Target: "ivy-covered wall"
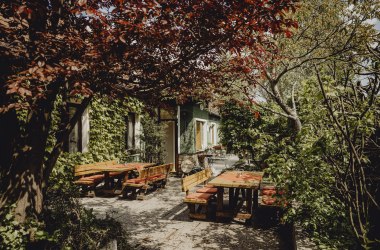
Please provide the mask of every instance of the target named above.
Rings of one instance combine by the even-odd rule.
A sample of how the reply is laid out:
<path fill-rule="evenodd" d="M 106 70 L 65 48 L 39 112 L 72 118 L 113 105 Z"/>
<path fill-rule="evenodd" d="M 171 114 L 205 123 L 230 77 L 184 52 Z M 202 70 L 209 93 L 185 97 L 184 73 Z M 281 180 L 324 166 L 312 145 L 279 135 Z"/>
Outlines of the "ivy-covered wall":
<path fill-rule="evenodd" d="M 125 137 L 127 127 L 126 124 L 126 118 L 129 112 L 140 113 L 142 109 L 142 103 L 136 100 L 127 98 L 123 101 L 106 99 L 108 98 L 96 97 L 98 98 L 94 98 L 89 108 L 90 130 L 89 150 L 85 153 L 63 153 L 59 159 L 53 173 L 59 174 L 59 172 L 73 171 L 74 166 L 78 164 L 83 164 L 109 160 L 116 159 L 123 161 L 125 161 L 126 156 L 125 151 L 126 146 Z"/>

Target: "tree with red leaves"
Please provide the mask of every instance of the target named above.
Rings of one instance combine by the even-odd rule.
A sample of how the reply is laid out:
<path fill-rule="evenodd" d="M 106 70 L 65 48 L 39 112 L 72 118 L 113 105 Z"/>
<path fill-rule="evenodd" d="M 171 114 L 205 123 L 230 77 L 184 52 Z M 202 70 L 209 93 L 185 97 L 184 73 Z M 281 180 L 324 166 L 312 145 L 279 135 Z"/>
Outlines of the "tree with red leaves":
<path fill-rule="evenodd" d="M 0 206 L 16 203 L 17 220 L 23 221 L 28 217 L 38 217 L 43 208 L 43 191 L 53 167 L 71 130 L 94 94 L 104 94 L 117 98 L 131 96 L 146 100 L 159 101 L 162 97 L 173 96 L 180 100 L 192 94 L 193 89 L 203 89 L 208 95 L 219 88 L 212 71 L 212 64 L 218 63 L 221 54 L 227 51 L 238 55 L 242 50 L 258 51 L 257 57 L 261 56 L 263 45 L 267 43 L 269 34 L 287 32 L 295 23 L 286 17 L 286 12 L 295 11 L 295 0 L 228 1 L 212 0 L 207 1 L 195 0 L 178 1 L 170 0 L 122 1 L 86 1 L 33 0 L 29 1 L 13 1 L 0 4 L 0 62 L 2 66 L 0 74 L 0 159 L 1 173 Z M 56 136 L 56 145 L 48 152 L 46 148 L 54 104 L 61 95 L 66 100 L 75 96 L 82 101 L 71 119 L 62 119 Z M 60 111 L 62 116 L 67 115 L 67 110 L 63 107 Z"/>

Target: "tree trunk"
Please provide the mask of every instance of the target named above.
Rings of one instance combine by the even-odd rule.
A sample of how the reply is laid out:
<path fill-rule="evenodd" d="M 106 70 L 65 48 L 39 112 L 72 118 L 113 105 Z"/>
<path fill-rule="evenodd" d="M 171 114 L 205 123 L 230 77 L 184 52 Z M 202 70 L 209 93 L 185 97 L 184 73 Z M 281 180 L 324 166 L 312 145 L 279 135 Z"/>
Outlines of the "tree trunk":
<path fill-rule="evenodd" d="M 278 81 L 274 81 L 272 80 L 270 81 L 270 85 L 273 95 L 274 96 L 272 96 L 274 100 L 284 112 L 288 115 L 288 119 L 290 122 L 292 130 L 293 130 L 293 134 L 296 135 L 301 131 L 302 127 L 302 123 L 299 117 L 294 103 L 293 104 L 294 108 L 289 107 L 284 101 L 282 97 L 278 88 Z"/>
<path fill-rule="evenodd" d="M 3 171 L 2 182 L 0 188 L 0 207 L 11 204 L 15 204 L 16 219 L 23 223 L 27 217 L 33 217 L 37 218 L 42 211 L 43 199 L 42 187 L 44 154 L 51 124 L 51 115 L 60 86 L 61 81 L 57 81 L 49 87 L 50 94 L 46 98 L 41 100 L 30 110 L 25 125 L 22 130 L 19 126 L 20 132 L 7 140 L 15 143 L 8 152 L 10 155 L 2 157 L 2 167 Z M 3 115 L 2 120 L 7 124 L 19 121 L 16 116 L 9 116 Z M 7 162 L 9 158 L 13 160 Z M 9 132 L 6 130 L 1 133 Z M 16 123 L 15 125 L 21 126 Z"/>
<path fill-rule="evenodd" d="M 42 177 L 42 166 L 36 161 L 29 161 L 26 159 L 32 160 L 33 152 L 29 157 L 25 157 L 25 160 L 20 162 L 20 164 L 13 165 L 11 169 L 3 179 L 4 183 L 5 192 L 2 194 L 0 202 L 1 207 L 8 204 L 16 204 L 15 211 L 16 221 L 24 222 L 27 217 L 31 217 L 38 218 L 38 216 L 42 211 L 43 203 L 42 187 L 41 183 Z"/>
<path fill-rule="evenodd" d="M 29 216 L 38 217 L 42 210 L 42 182 L 43 158 L 48 135 L 48 130 L 50 126 L 50 119 L 45 119 L 44 116 L 51 113 L 40 112 L 38 113 L 34 113 L 28 124 L 26 142 L 22 144 L 14 151 L 16 156 L 9 166 L 8 170 L 2 180 L 0 206 L 2 207 L 7 204 L 16 204 L 15 213 L 16 211 L 16 219 L 22 222 Z"/>
<path fill-rule="evenodd" d="M 291 124 L 291 126 L 295 135 L 296 135 L 301 131 L 302 127 L 302 123 L 300 119 L 299 118 L 298 114 L 295 112 L 291 112 L 294 114 L 289 118 L 288 118 Z"/>
<path fill-rule="evenodd" d="M 10 164 L 11 166 L 13 155 L 13 148 L 16 142 L 16 138 L 19 139 L 20 135 L 20 126 L 15 111 L 13 110 L 1 115 L 0 116 L 0 180 L 4 176 L 9 169 Z"/>

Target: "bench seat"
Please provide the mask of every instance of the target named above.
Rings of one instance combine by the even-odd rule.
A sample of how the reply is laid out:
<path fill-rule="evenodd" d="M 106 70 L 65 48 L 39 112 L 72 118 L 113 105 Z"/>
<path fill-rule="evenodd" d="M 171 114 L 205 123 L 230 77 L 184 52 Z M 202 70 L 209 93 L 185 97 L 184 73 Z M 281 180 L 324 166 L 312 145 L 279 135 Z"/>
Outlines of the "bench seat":
<path fill-rule="evenodd" d="M 210 199 L 213 195 L 208 193 L 189 193 L 184 200 L 185 203 L 190 203 L 203 204 L 207 204 Z"/>
<path fill-rule="evenodd" d="M 217 192 L 217 188 L 213 187 L 209 187 L 205 186 L 201 188 L 197 190 L 196 189 L 196 193 L 205 193 L 216 194 Z"/>
<path fill-rule="evenodd" d="M 146 182 L 146 178 L 132 178 L 134 179 L 130 179 L 126 180 L 126 184 L 145 184 Z"/>
<path fill-rule="evenodd" d="M 129 197 L 142 199 L 147 192 L 148 188 L 152 187 L 155 188 L 159 187 L 160 188 L 164 188 L 167 181 L 168 175 L 171 168 L 173 164 L 163 164 L 165 165 L 154 166 L 147 168 L 142 169 L 139 174 L 139 178 L 127 179 L 122 184 L 123 188 L 122 191 L 123 197 Z M 138 193 L 140 195 L 137 197 Z"/>
<path fill-rule="evenodd" d="M 79 178 L 77 181 L 74 181 L 75 184 L 83 184 L 81 185 L 94 184 L 100 182 L 104 180 L 104 175 L 102 174 L 97 174 L 99 175 L 95 175 L 84 177 Z"/>
<path fill-rule="evenodd" d="M 126 172 L 110 172 L 109 175 L 110 177 L 114 177 L 119 176 L 124 174 Z"/>
<path fill-rule="evenodd" d="M 203 182 L 205 184 L 212 175 L 211 167 L 191 175 L 187 176 L 182 179 L 182 191 L 186 192 L 186 196 L 183 203 L 187 203 L 189 210 L 189 217 L 195 219 L 206 219 L 208 215 L 208 208 L 209 200 L 214 197 L 215 193 L 217 193 L 217 189 L 211 185 L 206 185 L 198 190 L 194 193 L 189 193 L 190 189 L 194 187 Z"/>
<path fill-rule="evenodd" d="M 262 205 L 269 206 L 285 207 L 289 204 L 288 203 L 283 195 L 285 194 L 285 191 L 283 190 L 279 190 L 273 185 L 269 185 L 262 187 L 261 192 L 262 197 L 261 202 Z"/>
<path fill-rule="evenodd" d="M 105 178 L 105 176 L 102 171 L 101 168 L 105 166 L 113 165 L 117 164 L 117 160 L 109 160 L 111 161 L 100 162 L 88 164 L 80 165 L 76 165 L 74 169 L 74 175 L 76 179 L 74 182 L 77 185 L 81 186 L 81 192 L 89 196 L 94 197 L 95 195 L 95 190 L 96 186 L 102 182 Z"/>
<path fill-rule="evenodd" d="M 152 181 L 156 181 L 166 179 L 166 174 L 158 174 L 148 177 L 148 180 Z"/>
<path fill-rule="evenodd" d="M 276 190 L 272 189 L 264 189 L 261 191 L 262 195 L 266 195 L 271 196 L 275 195 L 277 193 Z"/>

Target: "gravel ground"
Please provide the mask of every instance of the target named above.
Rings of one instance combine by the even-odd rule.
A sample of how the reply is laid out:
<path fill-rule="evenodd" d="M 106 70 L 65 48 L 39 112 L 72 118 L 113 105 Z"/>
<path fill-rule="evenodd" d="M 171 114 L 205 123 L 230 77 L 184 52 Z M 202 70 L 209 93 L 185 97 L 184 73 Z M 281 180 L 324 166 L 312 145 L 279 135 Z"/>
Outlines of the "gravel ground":
<path fill-rule="evenodd" d="M 92 208 L 97 216 L 104 217 L 108 214 L 122 223 L 129 234 L 130 240 L 135 249 L 162 249 L 166 250 L 175 249 L 187 250 L 185 249 L 289 249 L 291 241 L 277 224 L 275 218 L 275 212 L 268 211 L 264 209 L 258 209 L 253 225 L 248 226 L 242 221 L 232 221 L 216 222 L 215 220 L 205 221 L 192 220 L 188 218 L 188 212 L 187 207 L 182 201 L 186 193 L 181 192 L 180 178 L 170 177 L 166 188 L 148 193 L 144 200 L 128 200 L 121 197 L 107 197 L 81 198 L 81 203 L 88 208 Z M 301 246 L 298 243 L 298 249 L 313 249 L 307 239 L 302 239 Z"/>

